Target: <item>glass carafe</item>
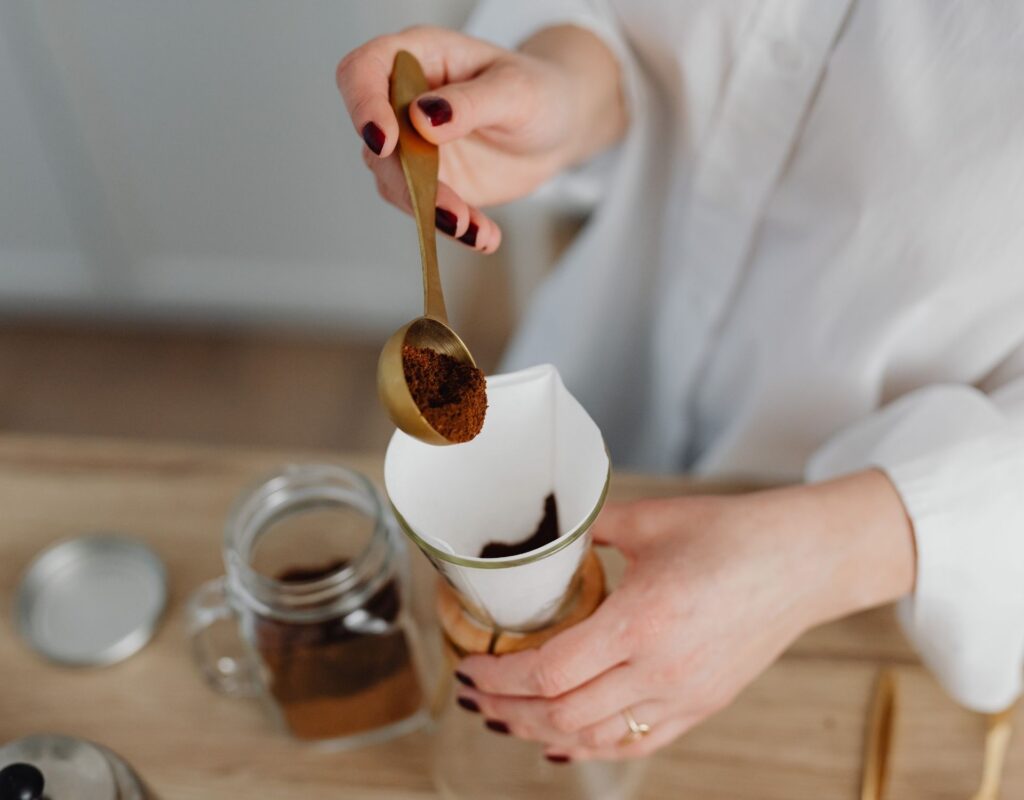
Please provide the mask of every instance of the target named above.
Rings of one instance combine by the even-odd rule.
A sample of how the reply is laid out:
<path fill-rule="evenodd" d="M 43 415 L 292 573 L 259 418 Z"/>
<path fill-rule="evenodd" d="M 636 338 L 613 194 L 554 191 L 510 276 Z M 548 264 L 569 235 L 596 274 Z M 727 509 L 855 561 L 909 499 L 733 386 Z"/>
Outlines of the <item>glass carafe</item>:
<path fill-rule="evenodd" d="M 434 565 L 443 580 L 439 592 L 439 614 L 454 665 L 466 652 L 503 652 L 498 645 L 515 637 L 516 648 L 533 647 L 560 627 L 579 620 L 596 608 L 600 593 L 580 611 L 579 596 L 604 587 L 600 569 L 588 580 L 587 565 L 598 564 L 590 548 L 590 528 L 604 503 L 611 465 L 598 427 L 562 383 L 554 367 L 542 366 L 487 379 L 488 408 L 483 430 L 474 441 L 449 447 L 430 446 L 397 431 L 390 444 L 385 461 L 385 486 L 402 528 Z M 541 745 L 488 732 L 481 717 L 456 706 L 453 680 L 447 686 L 434 737 L 433 773 L 436 787 L 445 800 L 484 800 L 525 797 L 537 800 L 629 800 L 640 783 L 643 765 L 626 762 L 550 763 Z M 550 503 L 558 536 L 544 541 L 529 532 L 544 529 Z M 494 545 L 510 555 L 493 557 Z"/>

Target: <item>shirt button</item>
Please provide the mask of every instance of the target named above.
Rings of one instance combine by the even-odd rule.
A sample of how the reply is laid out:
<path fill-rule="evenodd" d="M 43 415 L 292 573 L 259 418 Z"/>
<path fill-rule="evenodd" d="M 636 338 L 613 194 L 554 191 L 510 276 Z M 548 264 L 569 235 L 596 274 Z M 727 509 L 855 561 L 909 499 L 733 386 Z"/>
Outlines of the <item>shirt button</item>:
<path fill-rule="evenodd" d="M 791 43 L 784 40 L 779 39 L 772 42 L 770 48 L 770 52 L 773 59 L 778 66 L 787 71 L 796 72 L 803 66 L 804 60 L 804 55 L 799 47 Z"/>

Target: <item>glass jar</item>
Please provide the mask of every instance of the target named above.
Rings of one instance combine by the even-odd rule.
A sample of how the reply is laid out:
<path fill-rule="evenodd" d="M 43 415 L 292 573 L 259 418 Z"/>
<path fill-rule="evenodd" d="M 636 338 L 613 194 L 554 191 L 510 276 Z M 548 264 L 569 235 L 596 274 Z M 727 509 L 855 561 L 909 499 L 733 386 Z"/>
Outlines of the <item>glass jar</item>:
<path fill-rule="evenodd" d="M 210 686 L 228 695 L 261 698 L 281 729 L 297 739 L 347 747 L 385 740 L 420 727 L 428 718 L 424 699 L 422 649 L 409 608 L 410 582 L 406 545 L 374 486 L 363 475 L 336 465 L 289 465 L 242 496 L 228 518 L 224 539 L 225 576 L 201 586 L 190 602 L 188 620 L 195 658 Z"/>

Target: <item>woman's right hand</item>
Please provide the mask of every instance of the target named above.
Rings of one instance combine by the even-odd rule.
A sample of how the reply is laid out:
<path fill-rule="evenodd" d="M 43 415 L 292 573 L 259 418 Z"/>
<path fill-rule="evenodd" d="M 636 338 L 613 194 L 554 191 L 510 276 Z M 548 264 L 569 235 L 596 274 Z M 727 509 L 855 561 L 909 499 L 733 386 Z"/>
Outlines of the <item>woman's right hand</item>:
<path fill-rule="evenodd" d="M 337 67 L 337 82 L 354 125 L 365 141 L 364 160 L 374 174 L 381 196 L 407 213 L 412 213 L 402 170 L 394 154 L 399 126 L 389 102 L 389 77 L 396 52 L 406 50 L 418 57 L 431 89 L 410 105 L 411 124 L 428 140 L 442 146 L 437 204 L 437 229 L 483 252 L 493 252 L 500 245 L 501 231 L 479 208 L 524 196 L 563 169 L 585 159 L 615 142 L 626 128 L 626 117 L 619 87 L 618 65 L 610 51 L 596 36 L 575 26 L 561 26 L 542 30 L 513 52 L 445 28 L 415 27 L 398 34 L 376 38 L 348 54 Z"/>

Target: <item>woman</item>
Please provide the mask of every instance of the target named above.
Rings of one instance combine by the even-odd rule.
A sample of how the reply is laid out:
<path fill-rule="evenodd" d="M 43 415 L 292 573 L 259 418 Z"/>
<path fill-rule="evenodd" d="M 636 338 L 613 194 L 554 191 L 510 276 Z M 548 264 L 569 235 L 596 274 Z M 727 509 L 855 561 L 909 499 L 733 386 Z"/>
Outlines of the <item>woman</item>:
<path fill-rule="evenodd" d="M 442 149 L 437 224 L 441 231 L 485 253 L 498 249 L 502 233 L 483 208 L 527 194 L 558 174 L 589 183 L 600 198 L 590 222 L 534 302 L 507 358 L 507 368 L 551 360 L 602 428 L 618 465 L 806 483 L 737 497 L 654 500 L 606 509 L 595 528 L 596 539 L 621 549 L 631 563 L 624 581 L 593 617 L 533 653 L 466 659 L 459 667 L 462 706 L 484 713 L 493 729 L 543 742 L 552 761 L 650 754 L 728 702 L 809 626 L 901 598 L 901 619 L 925 661 L 957 700 L 980 711 L 1004 708 L 1020 693 L 1024 643 L 1024 311 L 1024 51 L 1019 46 L 1024 13 L 1018 4 L 883 3 L 879 0 L 739 3 L 563 2 L 484 4 L 470 25 L 474 35 L 421 27 L 371 41 L 340 62 L 337 81 L 383 197 L 409 210 L 395 149 L 397 125 L 386 96 L 394 52 L 406 48 L 421 60 L 433 88 L 410 108 L 414 126 Z M 630 717 L 651 731 L 623 742 Z"/>

